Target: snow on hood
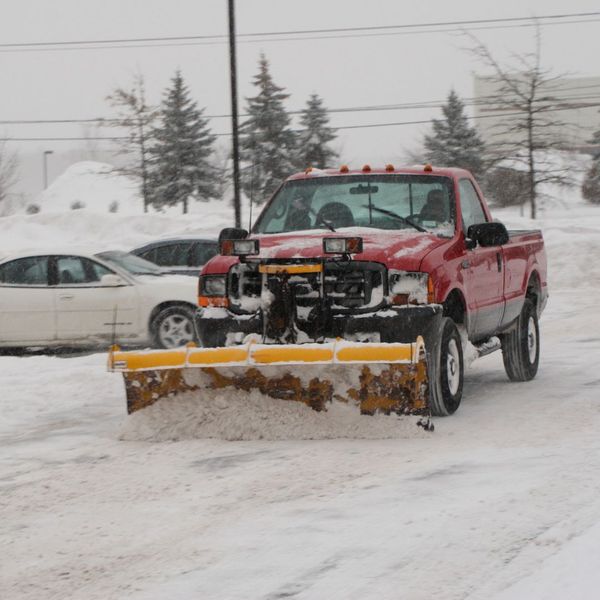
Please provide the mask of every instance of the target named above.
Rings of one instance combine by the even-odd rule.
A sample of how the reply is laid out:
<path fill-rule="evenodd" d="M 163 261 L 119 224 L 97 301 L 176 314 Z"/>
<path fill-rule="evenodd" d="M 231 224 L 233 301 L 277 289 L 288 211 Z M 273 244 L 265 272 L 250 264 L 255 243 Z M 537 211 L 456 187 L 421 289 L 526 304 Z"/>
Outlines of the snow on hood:
<path fill-rule="evenodd" d="M 447 242 L 447 238 L 442 238 L 432 234 L 408 230 L 381 231 L 370 228 L 352 227 L 339 229 L 335 232 L 298 232 L 272 235 L 261 235 L 253 236 L 260 240 L 260 258 L 290 259 L 295 258 L 314 258 L 323 256 L 322 243 L 324 237 L 360 236 L 363 240 L 363 252 L 353 256 L 357 260 L 381 262 L 395 268 L 404 268 L 410 270 L 416 270 L 425 256 L 433 249 Z"/>

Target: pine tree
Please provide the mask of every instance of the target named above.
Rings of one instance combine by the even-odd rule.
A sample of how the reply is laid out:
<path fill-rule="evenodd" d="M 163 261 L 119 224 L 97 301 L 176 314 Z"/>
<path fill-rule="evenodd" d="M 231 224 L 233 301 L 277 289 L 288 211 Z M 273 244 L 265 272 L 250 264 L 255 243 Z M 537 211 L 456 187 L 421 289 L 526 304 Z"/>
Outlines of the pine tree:
<path fill-rule="evenodd" d="M 475 128 L 470 126 L 464 113 L 464 104 L 452 89 L 448 96 L 447 102 L 442 108 L 444 119 L 432 121 L 433 133 L 425 136 L 424 143 L 427 160 L 440 166 L 465 168 L 471 171 L 476 177 L 481 174 L 483 166 L 482 156 L 484 149 L 484 145 Z"/>
<path fill-rule="evenodd" d="M 332 161 L 339 156 L 328 144 L 336 138 L 336 131 L 328 126 L 329 118 L 321 98 L 316 94 L 312 94 L 308 100 L 307 104 L 300 117 L 301 130 L 298 136 L 298 165 L 300 169 L 310 166 L 318 168 L 325 168 L 331 165 Z"/>
<path fill-rule="evenodd" d="M 161 106 L 160 117 L 161 123 L 153 131 L 154 143 L 150 148 L 151 162 L 151 172 L 152 204 L 158 208 L 182 204 L 183 213 L 187 213 L 189 198 L 207 200 L 216 197 L 213 173 L 213 167 L 208 160 L 212 153 L 215 136 L 211 134 L 208 125 L 208 120 L 202 117 L 203 110 L 198 109 L 196 102 L 191 99 L 179 69 L 172 80 L 172 85 L 166 92 Z"/>
<path fill-rule="evenodd" d="M 295 171 L 295 157 L 296 135 L 290 128 L 290 119 L 284 108 L 284 102 L 289 96 L 282 87 L 275 85 L 269 71 L 269 65 L 265 56 L 261 55 L 259 63 L 259 72 L 254 78 L 253 84 L 258 88 L 258 95 L 246 99 L 249 117 L 240 128 L 240 139 L 241 157 L 245 164 L 242 176 L 242 185 L 244 192 L 258 204 L 265 201 L 285 178 Z"/>
<path fill-rule="evenodd" d="M 582 186 L 582 196 L 591 203 L 600 204 L 600 130 L 597 130 L 590 141 L 594 148 L 592 155 L 592 164 L 585 176 Z"/>

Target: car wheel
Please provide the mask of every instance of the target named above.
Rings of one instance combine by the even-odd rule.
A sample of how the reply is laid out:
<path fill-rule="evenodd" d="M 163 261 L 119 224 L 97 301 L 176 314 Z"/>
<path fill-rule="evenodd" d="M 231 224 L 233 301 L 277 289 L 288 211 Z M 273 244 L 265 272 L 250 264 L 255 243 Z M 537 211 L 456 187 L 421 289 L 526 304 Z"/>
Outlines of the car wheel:
<path fill-rule="evenodd" d="M 429 356 L 429 380 L 430 389 L 429 406 L 432 416 L 446 416 L 454 413 L 459 407 L 462 397 L 464 373 L 464 366 L 461 337 L 453 319 L 444 316 L 441 323 L 438 340 Z"/>
<path fill-rule="evenodd" d="M 195 332 L 193 311 L 186 307 L 182 306 L 170 306 L 160 311 L 152 321 L 151 329 L 155 345 L 160 348 L 175 348 L 183 346 L 190 342 L 196 342 L 196 332 Z"/>
<path fill-rule="evenodd" d="M 540 347 L 540 339 L 537 313 L 534 303 L 529 299 L 525 299 L 524 305 L 513 330 L 501 337 L 503 360 L 506 372 L 511 381 L 528 381 L 534 378 L 538 370 Z"/>

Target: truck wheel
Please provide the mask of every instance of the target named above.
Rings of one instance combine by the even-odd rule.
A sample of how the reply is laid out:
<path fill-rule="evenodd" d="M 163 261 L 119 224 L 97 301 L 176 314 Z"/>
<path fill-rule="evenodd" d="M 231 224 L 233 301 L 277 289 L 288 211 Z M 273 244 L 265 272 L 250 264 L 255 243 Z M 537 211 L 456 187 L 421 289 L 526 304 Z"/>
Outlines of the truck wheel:
<path fill-rule="evenodd" d="M 515 328 L 501 337 L 503 360 L 506 372 L 511 381 L 528 381 L 534 378 L 538 370 L 540 346 L 540 340 L 537 313 L 534 303 L 526 298 L 522 310 L 517 320 Z"/>
<path fill-rule="evenodd" d="M 446 416 L 454 413 L 459 407 L 462 396 L 464 369 L 462 346 L 460 334 L 453 320 L 447 316 L 441 320 L 440 335 L 430 355 L 430 367 L 429 371 L 430 387 L 429 407 L 433 416 Z"/>
<path fill-rule="evenodd" d="M 183 346 L 188 343 L 196 341 L 196 337 L 192 310 L 180 305 L 170 306 L 160 311 L 152 321 L 151 328 L 155 346 L 161 348 L 174 348 Z"/>

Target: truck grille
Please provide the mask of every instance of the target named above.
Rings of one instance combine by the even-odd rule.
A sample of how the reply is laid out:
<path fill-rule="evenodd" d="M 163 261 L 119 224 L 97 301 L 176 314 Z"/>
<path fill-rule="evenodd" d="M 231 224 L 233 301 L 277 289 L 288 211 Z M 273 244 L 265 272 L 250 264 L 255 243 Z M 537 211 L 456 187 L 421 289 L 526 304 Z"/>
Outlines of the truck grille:
<path fill-rule="evenodd" d="M 325 262 L 323 273 L 313 273 L 293 274 L 289 276 L 289 284 L 297 307 L 310 307 L 318 303 L 323 289 L 324 295 L 330 301 L 332 310 L 338 312 L 375 307 L 382 303 L 384 296 L 387 292 L 384 288 L 386 280 L 384 266 L 376 263 L 354 261 L 350 262 Z M 268 283 L 262 278 L 279 277 L 275 275 L 258 273 L 258 264 L 240 263 L 232 268 L 229 275 L 229 295 L 231 307 L 242 312 L 255 312 L 260 306 L 260 300 L 263 283 Z"/>

